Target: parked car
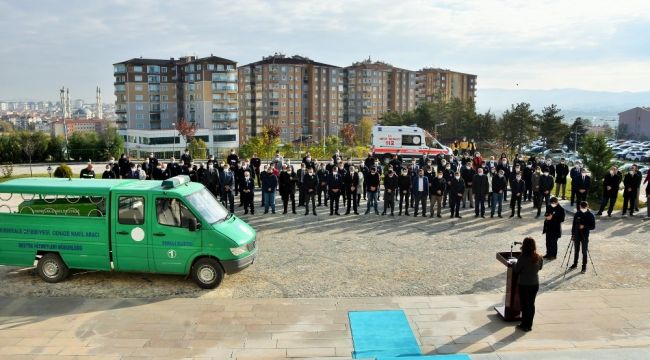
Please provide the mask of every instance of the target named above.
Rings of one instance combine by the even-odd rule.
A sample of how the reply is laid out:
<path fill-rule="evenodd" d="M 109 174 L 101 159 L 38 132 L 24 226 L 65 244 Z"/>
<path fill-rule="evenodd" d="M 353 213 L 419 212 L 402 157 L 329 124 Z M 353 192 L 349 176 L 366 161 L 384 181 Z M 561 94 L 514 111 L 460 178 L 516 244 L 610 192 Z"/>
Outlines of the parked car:
<path fill-rule="evenodd" d="M 634 161 L 643 161 L 644 155 L 645 157 L 646 152 L 642 150 L 632 150 L 634 151 L 629 151 L 625 156 L 626 161 L 627 160 Z"/>

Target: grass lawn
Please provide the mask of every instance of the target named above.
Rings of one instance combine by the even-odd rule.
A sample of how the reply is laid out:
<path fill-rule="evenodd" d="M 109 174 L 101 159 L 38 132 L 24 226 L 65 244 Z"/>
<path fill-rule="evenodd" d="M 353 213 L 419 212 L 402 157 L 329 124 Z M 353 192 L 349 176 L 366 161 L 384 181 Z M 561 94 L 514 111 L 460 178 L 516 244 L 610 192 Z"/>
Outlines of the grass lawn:
<path fill-rule="evenodd" d="M 18 175 L 14 176 L 0 178 L 0 183 L 14 179 L 24 178 L 35 177 L 48 177 L 48 174 L 46 173 L 44 174 L 33 174 L 33 176 L 31 176 L 27 174 Z"/>
<path fill-rule="evenodd" d="M 623 204 L 623 191 L 619 191 L 619 195 L 615 204 L 614 211 L 621 211 Z M 600 199 L 598 200 L 589 200 L 589 205 L 591 209 L 596 213 L 600 207 Z M 571 182 L 569 178 L 566 188 L 567 199 L 570 200 L 571 188 Z M 646 199 L 641 197 L 639 199 L 639 208 L 646 207 Z M 553 189 L 553 195 L 555 190 Z"/>

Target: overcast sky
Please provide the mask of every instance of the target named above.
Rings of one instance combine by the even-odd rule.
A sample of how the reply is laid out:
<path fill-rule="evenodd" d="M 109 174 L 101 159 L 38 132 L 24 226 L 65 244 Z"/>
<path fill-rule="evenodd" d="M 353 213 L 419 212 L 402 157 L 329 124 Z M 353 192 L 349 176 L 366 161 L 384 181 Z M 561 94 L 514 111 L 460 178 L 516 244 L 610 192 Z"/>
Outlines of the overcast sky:
<path fill-rule="evenodd" d="M 303 55 L 318 61 L 343 66 L 368 57 L 413 70 L 431 66 L 478 74 L 479 97 L 481 88 L 530 89 L 574 88 L 592 90 L 633 91 L 650 90 L 650 0 L 594 0 L 496 1 L 492 0 L 446 1 L 321 0 L 317 1 L 269 1 L 255 0 L 223 1 L 168 1 L 138 0 L 100 1 L 0 0 L 0 99 L 57 99 L 61 85 L 71 88 L 71 97 L 94 101 L 95 85 L 102 86 L 106 101 L 113 101 L 112 64 L 135 57 L 166 58 L 188 55 L 207 56 L 212 54 L 234 60 L 243 65 L 275 52 Z"/>

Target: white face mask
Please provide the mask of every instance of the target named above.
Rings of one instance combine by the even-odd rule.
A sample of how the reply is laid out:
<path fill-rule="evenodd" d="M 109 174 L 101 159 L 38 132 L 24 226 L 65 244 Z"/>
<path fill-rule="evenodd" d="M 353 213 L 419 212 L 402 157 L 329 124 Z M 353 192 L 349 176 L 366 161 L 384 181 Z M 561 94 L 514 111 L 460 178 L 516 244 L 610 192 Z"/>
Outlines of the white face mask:
<path fill-rule="evenodd" d="M 483 173 L 482 172 L 477 174 L 480 176 L 483 176 Z"/>
<path fill-rule="evenodd" d="M 471 165 L 467 165 L 466 167 L 467 169 L 471 169 Z"/>
<path fill-rule="evenodd" d="M 589 210 L 587 209 L 582 209 L 581 207 L 580 211 L 583 213 L 585 213 Z"/>
<path fill-rule="evenodd" d="M 551 205 L 550 203 L 551 207 L 555 208 L 557 205 L 556 203 L 551 203 Z"/>
<path fill-rule="evenodd" d="M 517 180 L 521 180 L 521 177 L 519 176 L 516 177 Z"/>
<path fill-rule="evenodd" d="M 460 178 L 460 176 L 455 176 L 455 179 L 459 180 Z"/>
<path fill-rule="evenodd" d="M 527 165 L 527 168 L 530 168 L 528 169 L 532 168 L 532 165 Z"/>
<path fill-rule="evenodd" d="M 213 169 L 213 165 L 208 165 L 208 169 Z"/>
<path fill-rule="evenodd" d="M 248 176 L 245 176 L 245 178 L 246 180 L 250 179 L 250 176 L 246 175 Z"/>
<path fill-rule="evenodd" d="M 502 164 L 505 165 L 507 164 L 507 161 L 502 161 Z"/>
<path fill-rule="evenodd" d="M 629 173 L 630 175 L 634 175 L 634 171 L 630 170 Z"/>
<path fill-rule="evenodd" d="M 610 175 L 614 176 L 615 172 L 612 170 L 610 170 L 609 174 L 610 172 Z"/>
<path fill-rule="evenodd" d="M 442 179 L 444 177 L 442 175 L 438 175 L 437 177 L 438 179 Z"/>
<path fill-rule="evenodd" d="M 543 176 L 547 176 L 550 174 L 547 172 L 542 173 L 545 175 Z"/>

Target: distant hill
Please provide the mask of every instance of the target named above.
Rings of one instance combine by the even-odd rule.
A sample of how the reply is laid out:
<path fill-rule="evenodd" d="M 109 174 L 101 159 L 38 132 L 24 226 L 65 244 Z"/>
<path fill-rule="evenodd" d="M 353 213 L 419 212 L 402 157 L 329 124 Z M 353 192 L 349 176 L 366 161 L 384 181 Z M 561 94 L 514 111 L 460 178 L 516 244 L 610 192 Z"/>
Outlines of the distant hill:
<path fill-rule="evenodd" d="M 518 90 L 486 88 L 477 90 L 477 108 L 479 112 L 484 112 L 490 109 L 495 113 L 500 114 L 514 104 L 520 102 L 528 102 L 536 111 L 540 111 L 546 106 L 555 104 L 561 109 L 566 118 L 572 119 L 578 116 L 585 117 L 593 117 L 607 119 L 618 119 L 618 113 L 637 106 L 650 106 L 650 91 L 644 92 L 616 92 L 594 91 L 575 89 L 529 90 L 524 89 Z"/>

